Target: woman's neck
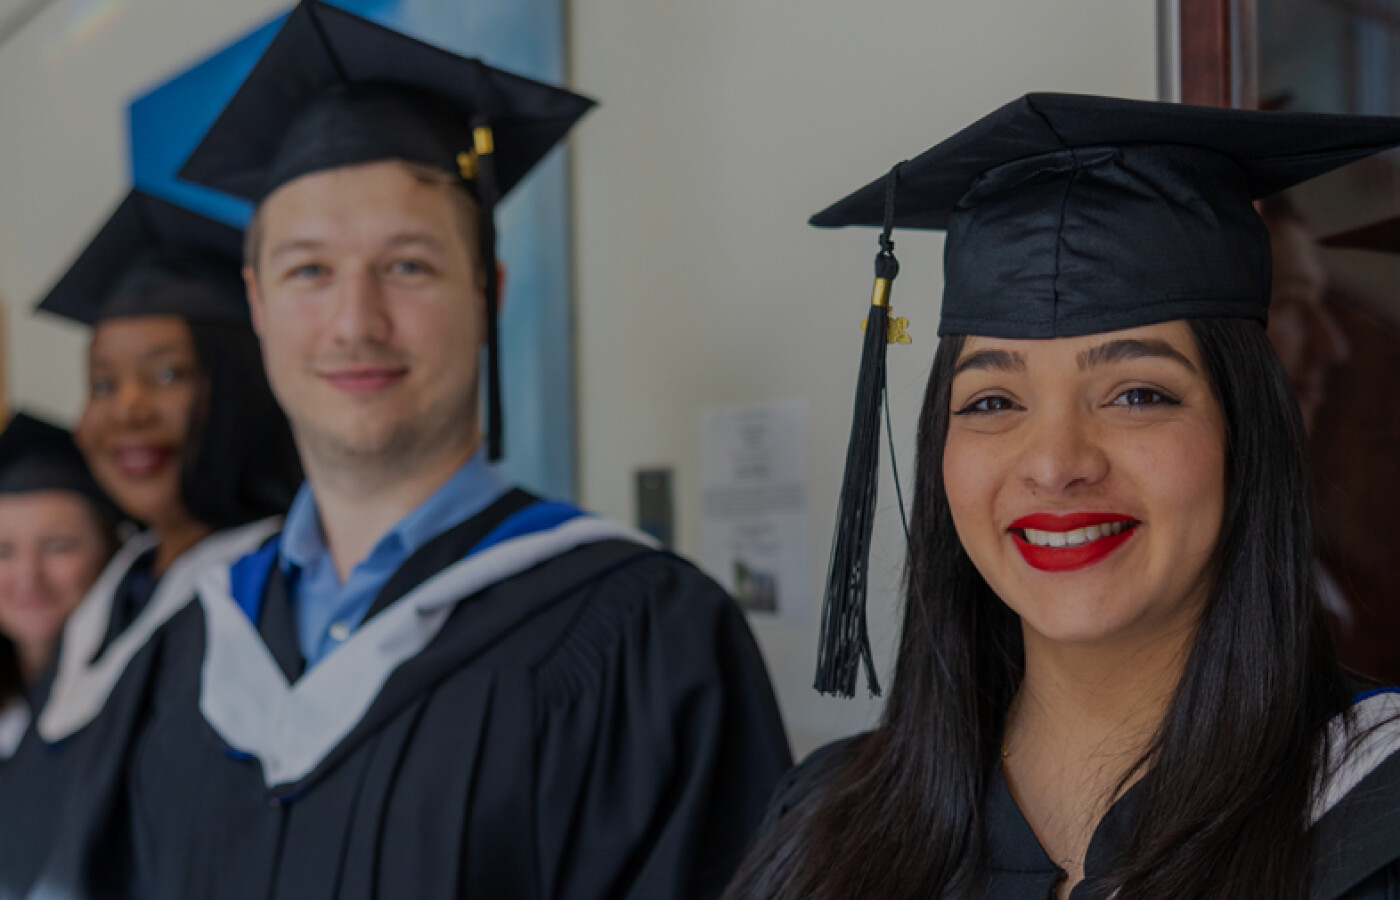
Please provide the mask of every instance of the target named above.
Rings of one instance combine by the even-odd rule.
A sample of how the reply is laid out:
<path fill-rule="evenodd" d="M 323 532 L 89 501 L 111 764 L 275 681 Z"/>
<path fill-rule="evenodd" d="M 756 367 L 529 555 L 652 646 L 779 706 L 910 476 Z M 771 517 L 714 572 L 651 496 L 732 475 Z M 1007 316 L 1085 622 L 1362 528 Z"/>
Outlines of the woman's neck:
<path fill-rule="evenodd" d="M 1025 635 L 1026 674 L 1007 717 L 1003 748 L 1006 778 L 1019 805 L 1051 858 L 1069 873 L 1062 896 L 1083 876 L 1083 861 L 1091 836 L 1103 815 L 1124 789 L 1143 774 L 1138 765 L 1151 746 L 1182 675 L 1194 631 L 1138 643 L 1101 647 L 1059 645 L 1029 633 Z"/>
<path fill-rule="evenodd" d="M 155 526 L 154 530 L 158 538 L 152 570 L 153 575 L 161 576 L 182 555 L 212 532 L 212 528 L 190 517 L 186 517 L 177 521 Z"/>
<path fill-rule="evenodd" d="M 15 650 L 21 679 L 26 691 L 31 689 L 50 661 L 56 645 L 56 641 L 15 643 Z"/>

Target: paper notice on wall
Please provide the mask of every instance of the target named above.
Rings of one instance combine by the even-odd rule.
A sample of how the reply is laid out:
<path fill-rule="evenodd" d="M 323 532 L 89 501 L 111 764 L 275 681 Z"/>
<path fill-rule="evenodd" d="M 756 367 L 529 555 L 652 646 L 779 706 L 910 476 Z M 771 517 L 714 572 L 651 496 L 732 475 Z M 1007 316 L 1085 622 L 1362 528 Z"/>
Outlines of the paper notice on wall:
<path fill-rule="evenodd" d="M 704 410 L 700 418 L 700 483 L 702 498 L 702 563 L 747 611 L 789 619 L 804 620 L 809 614 L 808 565 L 808 529 L 805 400 Z"/>

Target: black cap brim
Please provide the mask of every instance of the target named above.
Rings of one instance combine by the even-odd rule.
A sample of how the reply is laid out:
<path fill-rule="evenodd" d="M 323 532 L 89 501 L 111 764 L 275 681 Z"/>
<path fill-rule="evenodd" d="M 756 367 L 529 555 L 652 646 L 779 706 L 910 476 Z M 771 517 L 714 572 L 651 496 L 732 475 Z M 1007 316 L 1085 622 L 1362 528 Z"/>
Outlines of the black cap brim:
<path fill-rule="evenodd" d="M 1249 193 L 1258 199 L 1400 144 L 1400 118 L 1235 110 L 1082 95 L 1037 93 L 1013 101 L 901 166 L 893 225 L 902 228 L 945 229 L 955 207 L 983 172 L 1007 163 L 1057 151 L 1140 144 L 1173 145 L 1210 150 L 1238 161 Z M 882 176 L 811 217 L 809 224 L 820 227 L 883 225 L 886 181 Z"/>
<path fill-rule="evenodd" d="M 13 417 L 0 435 L 0 496 L 50 491 L 61 491 L 78 494 L 93 503 L 104 516 L 116 517 L 115 508 L 93 479 L 69 431 L 21 411 Z"/>
<path fill-rule="evenodd" d="M 386 85 L 423 92 L 459 112 L 464 122 L 479 116 L 488 121 L 494 133 L 497 196 L 503 196 L 552 149 L 594 102 L 572 92 L 499 70 L 474 59 L 461 57 L 317 0 L 304 0 L 289 16 L 274 39 L 180 171 L 180 178 L 238 196 L 257 201 L 279 185 L 268 181 L 285 135 L 303 111 L 328 92 L 345 85 Z M 364 150 L 362 162 L 396 157 L 387 146 L 380 156 Z"/>
<path fill-rule="evenodd" d="M 244 323 L 249 317 L 240 279 L 242 231 L 142 192 L 134 190 L 124 199 L 57 284 L 40 303 L 37 309 L 90 326 L 108 318 L 138 315 L 174 314 L 189 318 Z"/>

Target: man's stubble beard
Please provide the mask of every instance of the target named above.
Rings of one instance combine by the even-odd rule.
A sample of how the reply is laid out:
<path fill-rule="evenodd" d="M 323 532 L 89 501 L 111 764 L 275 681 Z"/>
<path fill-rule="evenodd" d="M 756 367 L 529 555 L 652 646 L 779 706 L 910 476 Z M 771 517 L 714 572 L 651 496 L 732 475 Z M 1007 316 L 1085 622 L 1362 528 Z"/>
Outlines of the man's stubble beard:
<path fill-rule="evenodd" d="M 342 491 L 375 490 L 410 478 L 435 461 L 460 452 L 466 444 L 479 437 L 476 424 L 477 406 L 474 392 L 465 396 L 450 396 L 431 408 L 350 434 L 327 427 L 314 420 L 307 421 L 300 427 L 293 423 L 295 436 L 308 470 Z"/>

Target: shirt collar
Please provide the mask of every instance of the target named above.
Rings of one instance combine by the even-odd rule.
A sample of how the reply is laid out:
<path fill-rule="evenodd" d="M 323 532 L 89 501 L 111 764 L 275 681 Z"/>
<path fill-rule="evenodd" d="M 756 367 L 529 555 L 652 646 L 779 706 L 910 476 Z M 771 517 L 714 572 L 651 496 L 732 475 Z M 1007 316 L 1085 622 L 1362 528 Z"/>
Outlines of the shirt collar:
<path fill-rule="evenodd" d="M 487 462 L 485 450 L 481 449 L 430 496 L 379 539 L 366 559 L 392 545 L 405 557 L 413 553 L 429 540 L 451 527 L 484 510 L 510 487 L 501 474 Z M 280 552 L 283 565 L 304 569 L 326 555 L 328 551 L 311 484 L 307 481 L 300 488 L 287 514 L 282 534 Z"/>

